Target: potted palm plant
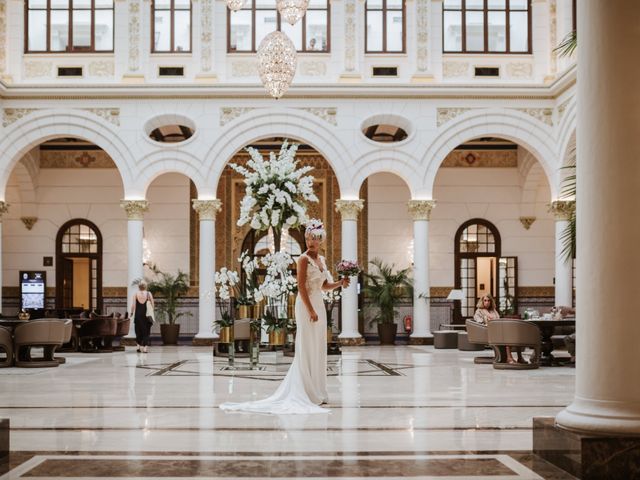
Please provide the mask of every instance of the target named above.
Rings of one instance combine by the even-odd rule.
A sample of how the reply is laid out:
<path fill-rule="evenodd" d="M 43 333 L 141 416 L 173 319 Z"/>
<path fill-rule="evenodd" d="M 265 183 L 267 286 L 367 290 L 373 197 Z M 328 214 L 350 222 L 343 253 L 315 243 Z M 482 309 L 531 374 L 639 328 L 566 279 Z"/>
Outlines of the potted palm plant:
<path fill-rule="evenodd" d="M 377 323 L 379 339 L 382 345 L 394 345 L 398 325 L 394 321 L 396 312 L 395 308 L 401 299 L 412 296 L 412 284 L 409 274 L 410 268 L 394 271 L 394 265 L 385 264 L 379 259 L 374 259 L 370 263 L 375 267 L 375 271 L 363 274 L 365 279 L 365 285 L 363 291 L 366 298 L 370 303 L 370 307 L 375 308 L 376 313 L 369 323 Z"/>
<path fill-rule="evenodd" d="M 148 282 L 148 289 L 153 295 L 158 297 L 155 311 L 160 321 L 161 334 L 164 345 L 176 345 L 179 337 L 180 326 L 176 321 L 183 316 L 190 316 L 191 312 L 178 312 L 177 310 L 179 297 L 185 295 L 189 289 L 189 279 L 187 274 L 179 270 L 175 275 L 160 271 L 154 264 L 151 269 L 155 275 L 154 279 Z"/>

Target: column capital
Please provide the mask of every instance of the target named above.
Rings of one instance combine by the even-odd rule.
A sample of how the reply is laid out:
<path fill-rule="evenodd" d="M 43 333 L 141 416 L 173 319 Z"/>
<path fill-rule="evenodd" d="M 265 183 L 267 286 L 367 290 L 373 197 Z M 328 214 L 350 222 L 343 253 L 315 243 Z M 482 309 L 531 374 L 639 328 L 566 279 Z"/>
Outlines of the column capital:
<path fill-rule="evenodd" d="M 575 201 L 571 200 L 556 200 L 558 201 L 553 201 L 550 205 L 549 211 L 554 214 L 556 220 L 569 220 L 575 211 Z"/>
<path fill-rule="evenodd" d="M 336 211 L 342 215 L 342 220 L 357 220 L 359 212 L 363 209 L 364 205 L 364 200 L 360 199 L 354 200 L 347 200 L 339 199 L 335 201 Z"/>
<path fill-rule="evenodd" d="M 149 202 L 146 200 L 122 200 L 120 203 L 121 207 L 125 210 L 128 220 L 142 220 L 145 212 L 148 211 L 149 206 Z"/>
<path fill-rule="evenodd" d="M 407 204 L 409 212 L 412 217 L 414 221 L 423 220 L 430 220 L 430 215 L 432 210 L 436 205 L 436 200 L 410 200 Z"/>
<path fill-rule="evenodd" d="M 2 221 L 2 217 L 8 212 L 10 204 L 4 201 L 0 201 L 0 224 Z"/>
<path fill-rule="evenodd" d="M 221 210 L 222 206 L 221 200 L 217 199 L 206 200 L 192 199 L 192 207 L 198 214 L 200 220 L 213 220 L 215 221 L 217 213 Z"/>

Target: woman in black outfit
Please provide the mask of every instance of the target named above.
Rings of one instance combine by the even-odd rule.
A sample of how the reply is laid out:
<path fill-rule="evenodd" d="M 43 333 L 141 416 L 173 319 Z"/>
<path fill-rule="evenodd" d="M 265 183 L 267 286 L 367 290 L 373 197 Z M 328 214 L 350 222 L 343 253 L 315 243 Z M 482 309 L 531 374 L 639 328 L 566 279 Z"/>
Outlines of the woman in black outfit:
<path fill-rule="evenodd" d="M 140 282 L 138 285 L 140 290 L 134 294 L 131 309 L 135 324 L 135 328 L 137 348 L 137 352 L 142 353 L 148 353 L 149 340 L 152 323 L 147 320 L 147 306 L 145 302 L 150 301 L 152 306 L 154 306 L 154 301 L 151 293 L 146 290 L 147 288 L 146 283 Z"/>

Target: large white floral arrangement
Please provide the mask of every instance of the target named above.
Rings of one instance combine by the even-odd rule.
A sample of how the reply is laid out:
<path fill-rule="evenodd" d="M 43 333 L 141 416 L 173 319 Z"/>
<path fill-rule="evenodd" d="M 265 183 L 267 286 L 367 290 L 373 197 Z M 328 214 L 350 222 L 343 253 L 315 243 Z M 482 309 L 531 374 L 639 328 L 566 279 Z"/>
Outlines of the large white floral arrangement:
<path fill-rule="evenodd" d="M 246 148 L 251 157 L 247 163 L 248 168 L 234 164 L 229 164 L 232 168 L 244 176 L 246 186 L 245 195 L 241 203 L 240 216 L 237 223 L 239 227 L 249 223 L 254 230 L 262 231 L 269 229 L 296 228 L 305 223 L 307 219 L 306 206 L 307 202 L 318 202 L 318 198 L 313 191 L 313 177 L 305 174 L 314 168 L 310 166 L 298 168 L 298 162 L 295 157 L 299 145 L 293 144 L 289 145 L 285 139 L 278 155 L 271 151 L 267 160 L 253 147 Z"/>
<path fill-rule="evenodd" d="M 290 254 L 284 251 L 281 251 L 265 255 L 262 260 L 263 265 L 266 267 L 267 271 L 264 281 L 260 286 L 259 290 L 263 297 L 270 303 L 284 302 L 288 296 L 297 292 L 297 280 L 292 274 L 289 267 L 294 261 Z"/>

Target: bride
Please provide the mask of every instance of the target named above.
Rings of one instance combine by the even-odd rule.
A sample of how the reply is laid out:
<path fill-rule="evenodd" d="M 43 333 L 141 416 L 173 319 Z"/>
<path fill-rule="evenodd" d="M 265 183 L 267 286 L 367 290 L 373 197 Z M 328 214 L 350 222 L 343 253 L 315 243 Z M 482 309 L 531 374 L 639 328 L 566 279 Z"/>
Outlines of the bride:
<path fill-rule="evenodd" d="M 327 320 L 321 292 L 349 286 L 349 278 L 344 278 L 337 282 L 333 282 L 323 257 L 319 255 L 319 247 L 326 237 L 326 233 L 320 220 L 312 220 L 306 225 L 305 236 L 307 249 L 298 259 L 297 272 L 298 293 L 295 304 L 295 313 L 297 328 L 294 359 L 286 376 L 274 394 L 262 400 L 239 403 L 225 403 L 219 406 L 223 410 L 278 414 L 295 414 L 326 413 L 330 411 L 318 405 L 329 403 L 326 385 L 327 358 L 326 351 Z"/>

